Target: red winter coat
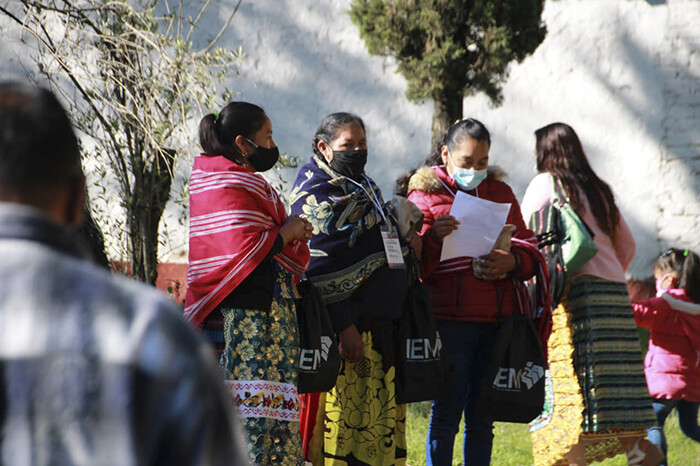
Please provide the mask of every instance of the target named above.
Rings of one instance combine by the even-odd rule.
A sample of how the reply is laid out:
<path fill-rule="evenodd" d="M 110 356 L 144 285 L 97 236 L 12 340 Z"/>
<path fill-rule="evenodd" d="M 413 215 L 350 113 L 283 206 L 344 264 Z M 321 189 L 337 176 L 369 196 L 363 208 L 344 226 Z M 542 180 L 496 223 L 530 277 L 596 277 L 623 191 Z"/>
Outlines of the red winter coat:
<path fill-rule="evenodd" d="M 434 221 L 441 215 L 449 214 L 458 187 L 443 167 L 425 167 L 418 170 L 410 179 L 408 199 L 421 209 L 425 216 L 421 234 L 423 241 L 423 251 L 421 265 L 421 276 L 430 294 L 437 319 L 476 322 L 495 322 L 498 310 L 497 304 L 498 300 L 496 286 L 503 297 L 502 316 L 512 314 L 514 293 L 511 279 L 495 281 L 482 280 L 475 277 L 471 268 L 471 258 L 466 257 L 440 262 L 442 243 L 436 241 L 432 233 Z M 526 226 L 522 218 L 519 204 L 510 187 L 499 179 L 499 170 L 491 168 L 488 177 L 475 189 L 466 193 L 494 202 L 511 204 L 507 222 L 516 226 L 515 238 L 535 243 L 534 234 Z M 511 252 L 517 257 L 521 280 L 527 280 L 535 274 L 535 264 L 529 253 L 513 245 Z"/>
<path fill-rule="evenodd" d="M 650 394 L 655 398 L 672 399 L 683 399 L 694 402 L 700 402 L 700 304 L 694 303 L 685 293 L 684 289 L 671 289 L 661 297 L 652 298 L 633 304 L 635 318 L 637 325 L 649 328 L 650 332 L 648 351 L 645 358 L 645 373 Z"/>

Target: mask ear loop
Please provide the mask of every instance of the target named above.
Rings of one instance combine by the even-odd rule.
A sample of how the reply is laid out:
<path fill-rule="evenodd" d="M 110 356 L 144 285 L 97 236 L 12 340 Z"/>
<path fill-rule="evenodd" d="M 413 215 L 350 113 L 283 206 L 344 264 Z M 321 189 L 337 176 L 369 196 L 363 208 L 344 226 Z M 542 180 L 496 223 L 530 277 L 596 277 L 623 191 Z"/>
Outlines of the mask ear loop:
<path fill-rule="evenodd" d="M 330 164 L 330 162 L 326 153 L 326 151 L 322 151 L 322 156 L 324 160 L 327 164 Z M 333 150 L 328 142 L 321 140 L 325 143 L 324 144 L 328 151 L 330 151 L 332 157 L 333 151 Z"/>
<path fill-rule="evenodd" d="M 259 148 L 259 145 L 254 142 L 248 138 L 244 136 L 242 137 L 253 146 L 254 146 L 256 150 Z M 246 157 L 247 159 L 248 154 L 243 154 L 242 152 L 243 157 Z"/>

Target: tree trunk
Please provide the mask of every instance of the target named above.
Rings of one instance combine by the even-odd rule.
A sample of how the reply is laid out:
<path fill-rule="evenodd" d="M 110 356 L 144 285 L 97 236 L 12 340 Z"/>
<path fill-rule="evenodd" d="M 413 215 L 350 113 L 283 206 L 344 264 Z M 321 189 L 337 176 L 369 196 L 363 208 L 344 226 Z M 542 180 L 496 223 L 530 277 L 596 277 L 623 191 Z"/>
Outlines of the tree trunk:
<path fill-rule="evenodd" d="M 137 279 L 155 285 L 158 269 L 158 243 L 159 224 L 170 194 L 175 152 L 170 150 L 167 155 L 156 156 L 150 167 L 145 167 L 143 176 L 134 178 L 132 200 L 129 204 L 128 212 L 130 236 L 132 276 Z"/>
<path fill-rule="evenodd" d="M 434 100 L 434 111 L 432 123 L 432 134 L 431 149 L 437 141 L 455 121 L 461 119 L 463 114 L 463 90 L 446 90 L 439 99 Z"/>

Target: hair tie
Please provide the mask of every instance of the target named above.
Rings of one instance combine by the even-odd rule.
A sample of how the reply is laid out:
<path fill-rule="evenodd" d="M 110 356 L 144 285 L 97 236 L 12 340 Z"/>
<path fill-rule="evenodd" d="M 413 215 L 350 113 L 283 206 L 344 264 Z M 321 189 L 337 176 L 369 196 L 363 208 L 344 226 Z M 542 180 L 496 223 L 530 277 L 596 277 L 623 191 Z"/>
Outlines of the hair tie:
<path fill-rule="evenodd" d="M 689 252 L 689 249 L 685 249 L 684 252 L 684 257 L 687 257 Z"/>
<path fill-rule="evenodd" d="M 219 118 L 219 113 L 218 111 L 214 111 L 213 113 L 215 118 L 215 122 L 218 122 Z"/>

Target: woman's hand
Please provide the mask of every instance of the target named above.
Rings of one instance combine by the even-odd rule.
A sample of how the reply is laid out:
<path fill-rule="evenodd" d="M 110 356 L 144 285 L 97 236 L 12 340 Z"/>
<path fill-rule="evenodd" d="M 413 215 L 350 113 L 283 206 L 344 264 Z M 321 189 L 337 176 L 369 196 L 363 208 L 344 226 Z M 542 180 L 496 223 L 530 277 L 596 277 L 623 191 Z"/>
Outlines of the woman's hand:
<path fill-rule="evenodd" d="M 422 253 L 422 239 L 414 230 L 410 230 L 406 240 L 407 243 L 414 253 L 417 258 L 420 258 Z"/>
<path fill-rule="evenodd" d="M 356 362 L 363 358 L 364 354 L 364 346 L 362 338 L 357 329 L 352 323 L 351 325 L 339 333 L 339 351 L 341 356 L 351 362 Z"/>
<path fill-rule="evenodd" d="M 308 241 L 313 236 L 313 228 L 310 222 L 304 218 L 297 216 L 288 216 L 279 231 L 279 233 L 282 237 L 284 244 L 288 244 L 290 242 L 295 240 L 302 241 Z"/>
<path fill-rule="evenodd" d="M 488 254 L 475 259 L 479 263 L 473 265 L 478 268 L 483 279 L 490 280 L 496 280 L 513 271 L 516 266 L 516 261 L 515 257 L 511 252 L 498 249 L 494 249 Z"/>
<path fill-rule="evenodd" d="M 432 230 L 433 234 L 438 242 L 442 242 L 443 239 L 455 230 L 457 229 L 460 223 L 454 216 L 448 215 L 440 215 L 435 221 L 433 225 Z"/>

